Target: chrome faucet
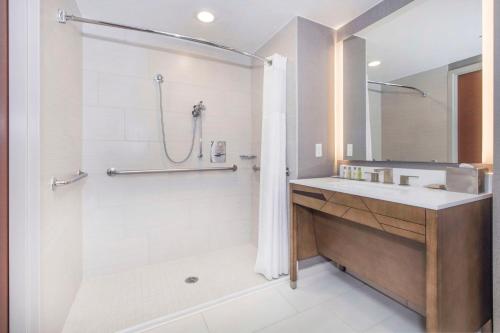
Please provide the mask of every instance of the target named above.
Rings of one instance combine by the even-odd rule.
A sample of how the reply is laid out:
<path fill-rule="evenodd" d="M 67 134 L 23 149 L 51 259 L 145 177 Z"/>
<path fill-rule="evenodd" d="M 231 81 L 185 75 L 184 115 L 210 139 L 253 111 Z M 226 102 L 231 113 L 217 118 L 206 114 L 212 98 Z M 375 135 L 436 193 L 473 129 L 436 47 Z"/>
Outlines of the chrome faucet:
<path fill-rule="evenodd" d="M 391 168 L 382 168 L 378 169 L 375 169 L 374 172 L 383 172 L 383 183 L 386 184 L 394 184 L 393 177 L 393 169 Z"/>
<path fill-rule="evenodd" d="M 400 175 L 400 181 L 399 185 L 404 186 L 409 186 L 410 184 L 409 179 L 412 178 L 419 178 L 418 176 L 402 175 Z"/>
<path fill-rule="evenodd" d="M 365 172 L 365 174 L 369 174 L 370 176 L 370 182 L 373 182 L 378 183 L 379 181 L 379 173 L 377 172 Z"/>

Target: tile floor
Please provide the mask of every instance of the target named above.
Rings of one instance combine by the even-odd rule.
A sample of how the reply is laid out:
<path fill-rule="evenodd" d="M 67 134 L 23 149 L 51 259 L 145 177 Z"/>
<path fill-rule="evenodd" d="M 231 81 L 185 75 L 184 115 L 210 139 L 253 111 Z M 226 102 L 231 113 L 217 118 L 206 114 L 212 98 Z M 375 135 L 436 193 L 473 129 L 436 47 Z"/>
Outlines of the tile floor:
<path fill-rule="evenodd" d="M 296 290 L 289 289 L 287 280 L 269 287 L 213 307 L 199 313 L 191 315 L 146 331 L 148 333 L 244 333 L 248 332 L 269 333 L 313 333 L 326 332 L 330 333 L 369 332 L 389 332 L 408 333 L 425 331 L 423 317 L 407 309 L 394 301 L 335 268 L 333 265 L 327 265 L 325 270 L 321 270 L 300 279 Z"/>
<path fill-rule="evenodd" d="M 144 266 L 131 271 L 108 275 L 83 281 L 65 325 L 64 333 L 81 333 L 85 332 L 100 333 L 115 332 L 156 318 L 165 316 L 247 289 L 268 283 L 262 276 L 255 274 L 253 269 L 256 256 L 256 248 L 252 245 L 248 244 L 241 246 L 217 251 L 203 255 L 155 265 Z M 181 322 L 172 325 L 180 325 L 189 332 L 198 332 L 196 320 L 186 324 Z M 199 276 L 199 281 L 195 284 L 185 284 L 184 279 L 191 275 Z"/>

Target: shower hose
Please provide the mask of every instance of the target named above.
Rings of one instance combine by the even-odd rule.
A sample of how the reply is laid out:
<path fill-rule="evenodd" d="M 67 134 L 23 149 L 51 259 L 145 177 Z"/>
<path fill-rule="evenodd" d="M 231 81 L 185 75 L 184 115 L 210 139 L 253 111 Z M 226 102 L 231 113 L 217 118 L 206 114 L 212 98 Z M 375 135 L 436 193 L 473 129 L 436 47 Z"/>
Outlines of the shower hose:
<path fill-rule="evenodd" d="M 159 90 L 159 107 L 160 113 L 161 127 L 163 147 L 163 151 L 166 158 L 171 162 L 176 164 L 180 164 L 185 162 L 189 159 L 193 152 L 195 140 L 197 124 L 197 120 L 199 116 L 193 116 L 192 137 L 189 151 L 185 158 L 179 160 L 175 160 L 169 155 L 166 140 L 166 134 L 164 121 L 163 98 L 162 88 L 163 78 L 161 75 L 157 75 L 156 80 L 158 84 Z"/>

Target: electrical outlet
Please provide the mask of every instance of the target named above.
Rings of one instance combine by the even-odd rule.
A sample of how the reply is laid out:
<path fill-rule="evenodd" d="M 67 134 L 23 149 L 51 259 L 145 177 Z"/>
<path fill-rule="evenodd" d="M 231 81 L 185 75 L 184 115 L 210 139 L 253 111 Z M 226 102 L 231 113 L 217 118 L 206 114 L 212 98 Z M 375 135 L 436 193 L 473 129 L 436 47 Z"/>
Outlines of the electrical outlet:
<path fill-rule="evenodd" d="M 347 144 L 347 151 L 346 156 L 351 157 L 353 156 L 353 144 Z"/>
<path fill-rule="evenodd" d="M 323 156 L 322 148 L 322 144 L 320 143 L 319 143 L 315 145 L 315 157 L 319 158 Z"/>

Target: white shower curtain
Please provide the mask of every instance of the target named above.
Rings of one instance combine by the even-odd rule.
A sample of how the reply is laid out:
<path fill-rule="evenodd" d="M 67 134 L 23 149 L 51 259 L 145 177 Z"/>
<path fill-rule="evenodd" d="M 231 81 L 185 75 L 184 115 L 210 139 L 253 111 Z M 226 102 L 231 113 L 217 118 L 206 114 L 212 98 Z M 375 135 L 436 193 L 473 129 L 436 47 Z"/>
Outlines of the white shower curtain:
<path fill-rule="evenodd" d="M 288 208 L 287 197 L 286 162 L 286 66 L 287 58 L 276 54 L 271 57 L 272 65 L 264 65 L 264 71 L 262 125 L 260 187 L 259 218 L 258 247 L 255 271 L 262 274 L 268 279 L 277 278 L 281 275 L 289 273 Z"/>

